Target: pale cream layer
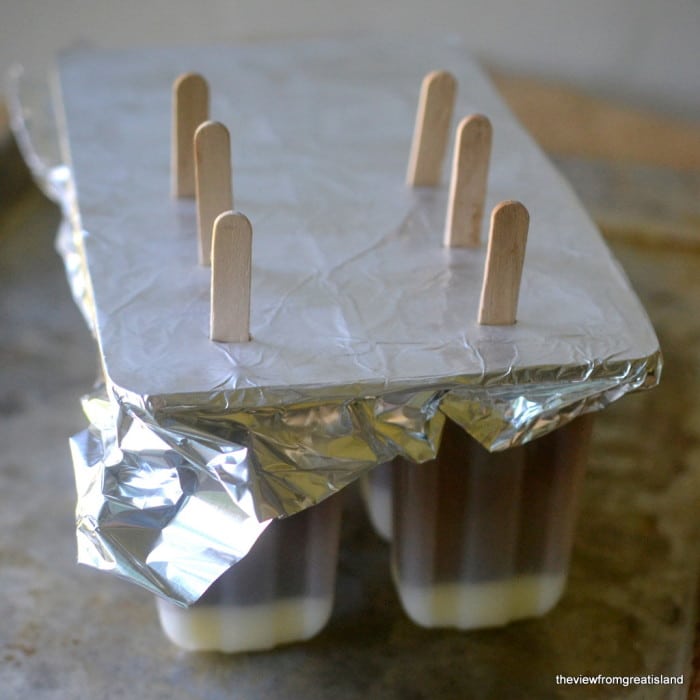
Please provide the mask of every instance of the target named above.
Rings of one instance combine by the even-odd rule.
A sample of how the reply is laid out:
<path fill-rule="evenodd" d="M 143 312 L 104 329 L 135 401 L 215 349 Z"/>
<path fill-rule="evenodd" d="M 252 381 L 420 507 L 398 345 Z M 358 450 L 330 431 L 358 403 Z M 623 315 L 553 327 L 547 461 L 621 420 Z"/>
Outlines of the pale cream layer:
<path fill-rule="evenodd" d="M 387 542 L 391 542 L 393 528 L 392 521 L 393 517 L 392 494 L 392 488 L 384 488 L 372 483 L 368 476 L 363 476 L 360 481 L 362 495 L 371 524 L 373 528 L 379 536 Z"/>
<path fill-rule="evenodd" d="M 331 597 L 323 598 L 295 598 L 279 600 L 265 605 L 235 606 L 228 605 L 181 608 L 161 599 L 156 600 L 162 628 L 167 637 L 178 646 L 191 651 L 218 651 L 228 653 L 269 649 L 279 645 L 307 639 L 318 633 L 326 623 L 330 615 L 333 602 Z"/>
<path fill-rule="evenodd" d="M 500 626 L 516 620 L 543 615 L 553 608 L 562 595 L 566 581 L 566 575 L 543 575 L 522 576 L 496 581 L 463 584 L 457 583 L 446 583 L 423 587 L 409 586 L 396 581 L 396 587 L 404 609 L 412 620 L 425 627 L 452 627 L 462 629 L 470 629 Z"/>

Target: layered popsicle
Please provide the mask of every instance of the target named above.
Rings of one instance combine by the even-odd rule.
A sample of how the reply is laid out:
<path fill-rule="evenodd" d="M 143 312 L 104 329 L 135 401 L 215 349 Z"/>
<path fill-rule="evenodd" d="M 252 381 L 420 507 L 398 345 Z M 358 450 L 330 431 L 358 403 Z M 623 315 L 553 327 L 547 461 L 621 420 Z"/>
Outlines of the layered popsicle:
<path fill-rule="evenodd" d="M 160 622 L 165 633 L 171 641 L 188 650 L 234 652 L 268 649 L 284 644 L 308 639 L 318 633 L 328 621 L 333 605 L 341 512 L 340 496 L 333 496 L 301 513 L 272 522 L 262 534 L 246 557 L 221 576 L 192 607 L 184 608 L 162 599 L 157 599 Z"/>
<path fill-rule="evenodd" d="M 539 615 L 551 609 L 561 596 L 566 580 L 578 502 L 593 419 L 588 414 L 541 438 L 503 452 L 489 453 L 457 425 L 448 420 L 436 459 L 419 465 L 398 459 L 393 471 L 393 501 L 392 572 L 403 607 L 412 619 L 425 627 L 445 626 L 465 629 L 499 625 L 518 619 Z"/>

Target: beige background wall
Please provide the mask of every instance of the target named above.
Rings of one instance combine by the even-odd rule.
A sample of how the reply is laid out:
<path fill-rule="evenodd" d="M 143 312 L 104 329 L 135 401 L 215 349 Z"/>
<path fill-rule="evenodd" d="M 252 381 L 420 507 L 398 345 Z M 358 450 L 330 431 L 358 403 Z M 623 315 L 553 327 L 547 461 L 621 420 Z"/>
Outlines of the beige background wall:
<path fill-rule="evenodd" d="M 460 33 L 470 41 L 479 56 L 502 68 L 565 80 L 603 96 L 616 96 L 632 103 L 654 107 L 677 115 L 700 118 L 700 0 L 437 0 L 428 3 L 417 0 L 355 0 L 344 2 L 301 0 L 268 2 L 245 0 L 0 0 L 0 70 L 4 71 L 14 60 L 42 70 L 56 49 L 86 41 L 105 46 L 153 43 L 214 41 L 282 36 L 301 36 L 371 30 L 419 31 L 423 28 Z"/>

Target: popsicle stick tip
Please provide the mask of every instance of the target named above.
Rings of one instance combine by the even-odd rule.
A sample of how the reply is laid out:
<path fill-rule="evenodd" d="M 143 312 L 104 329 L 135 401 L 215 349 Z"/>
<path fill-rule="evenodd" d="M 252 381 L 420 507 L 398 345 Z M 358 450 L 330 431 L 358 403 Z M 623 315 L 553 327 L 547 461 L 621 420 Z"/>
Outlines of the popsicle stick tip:
<path fill-rule="evenodd" d="M 484 205 L 487 189 L 487 183 L 492 141 L 492 128 L 490 120 L 482 114 L 472 114 L 462 119 L 457 126 L 455 140 L 444 239 L 444 246 L 449 247 L 459 247 L 476 248 L 480 246 Z"/>
<path fill-rule="evenodd" d="M 196 201 L 200 265 L 209 265 L 211 260 L 212 235 L 216 218 L 223 212 L 227 212 L 233 209 L 232 175 L 230 134 L 225 125 L 215 121 L 206 121 L 198 126 L 194 135 L 195 167 Z"/>
<path fill-rule="evenodd" d="M 201 123 L 196 129 L 194 133 L 194 139 L 201 138 L 200 134 L 219 132 L 229 136 L 229 130 L 223 123 L 216 121 L 208 120 Z"/>
<path fill-rule="evenodd" d="M 463 118 L 459 123 L 457 129 L 458 135 L 468 129 L 477 129 L 486 131 L 490 135 L 492 132 L 492 124 L 488 117 L 482 114 L 477 113 L 471 114 Z"/>
<path fill-rule="evenodd" d="M 185 73 L 176 78 L 173 84 L 173 121 L 171 177 L 172 181 L 172 192 L 175 197 L 191 197 L 195 195 L 193 137 L 198 126 L 209 119 L 209 87 L 205 78 L 197 73 Z"/>
<path fill-rule="evenodd" d="M 409 186 L 435 186 L 439 184 L 457 90 L 457 81 L 449 71 L 437 70 L 427 74 L 422 81 L 406 180 Z"/>
<path fill-rule="evenodd" d="M 176 77 L 173 83 L 173 89 L 178 92 L 182 90 L 194 89 L 205 90 L 208 94 L 208 82 L 200 73 L 194 72 L 186 72 Z"/>
<path fill-rule="evenodd" d="M 492 211 L 492 220 L 498 219 L 498 223 L 515 224 L 520 228 L 524 227 L 526 236 L 530 218 L 529 212 L 525 205 L 519 201 L 515 200 L 505 200 L 496 205 Z"/>
<path fill-rule="evenodd" d="M 483 325 L 511 325 L 515 323 L 530 216 L 526 207 L 519 201 L 510 200 L 499 203 L 492 211 L 489 237 L 479 312 L 479 323 Z"/>
<path fill-rule="evenodd" d="M 228 342 L 248 342 L 250 338 L 249 326 L 250 316 L 250 298 L 252 255 L 252 227 L 250 221 L 244 214 L 234 211 L 228 211 L 218 215 L 215 221 L 212 248 L 210 338 L 215 341 Z"/>
<path fill-rule="evenodd" d="M 228 231 L 233 229 L 244 232 L 248 235 L 252 235 L 252 226 L 247 216 L 241 212 L 233 210 L 229 210 L 221 213 L 215 218 L 214 225 L 214 230 L 220 229 L 223 231 Z"/>
<path fill-rule="evenodd" d="M 457 84 L 457 81 L 453 74 L 445 70 L 434 70 L 425 75 L 422 85 L 425 87 L 430 87 L 434 85 L 438 85 L 447 88 L 456 88 Z"/>

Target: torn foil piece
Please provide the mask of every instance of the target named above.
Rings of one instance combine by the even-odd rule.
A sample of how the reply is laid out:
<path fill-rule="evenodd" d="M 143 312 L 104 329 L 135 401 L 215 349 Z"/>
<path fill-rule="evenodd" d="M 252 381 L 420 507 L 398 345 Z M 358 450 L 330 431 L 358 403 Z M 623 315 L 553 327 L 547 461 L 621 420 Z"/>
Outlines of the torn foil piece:
<path fill-rule="evenodd" d="M 246 554 L 268 523 L 257 521 L 251 497 L 247 447 L 238 444 L 218 442 L 214 445 L 178 436 L 174 437 L 151 430 L 140 418 L 128 409 L 118 407 L 100 392 L 84 399 L 85 412 L 91 422 L 90 428 L 73 437 L 71 443 L 78 497 L 76 516 L 79 562 L 111 572 L 179 602 L 192 603 L 228 568 Z"/>
<path fill-rule="evenodd" d="M 582 413 L 601 409 L 627 392 L 657 384 L 662 361 L 654 331 L 626 279 L 570 189 L 518 125 L 457 40 L 422 43 L 368 39 L 102 53 L 80 50 L 63 56 L 59 68 L 63 149 L 70 176 L 59 194 L 67 221 L 60 244 L 74 295 L 98 340 L 106 388 L 84 402 L 91 428 L 72 439 L 78 498 L 77 515 L 80 561 L 130 579 L 174 601 L 189 605 L 229 566 L 245 554 L 271 518 L 293 514 L 338 491 L 369 468 L 401 455 L 419 462 L 434 458 L 446 414 L 492 451 L 535 439 Z M 502 199 L 521 199 L 532 212 L 517 325 L 505 328 L 478 326 L 475 322 L 485 250 L 447 250 L 441 246 L 448 187 L 409 190 L 403 183 L 420 81 L 425 73 L 437 67 L 453 71 L 460 85 L 455 121 L 472 112 L 487 113 L 495 128 L 486 210 Z M 235 205 L 250 217 L 254 230 L 251 343 L 212 343 L 207 336 L 209 271 L 196 265 L 194 202 L 170 199 L 169 159 L 170 87 L 176 74 L 199 69 L 210 80 L 214 115 L 232 128 Z"/>

